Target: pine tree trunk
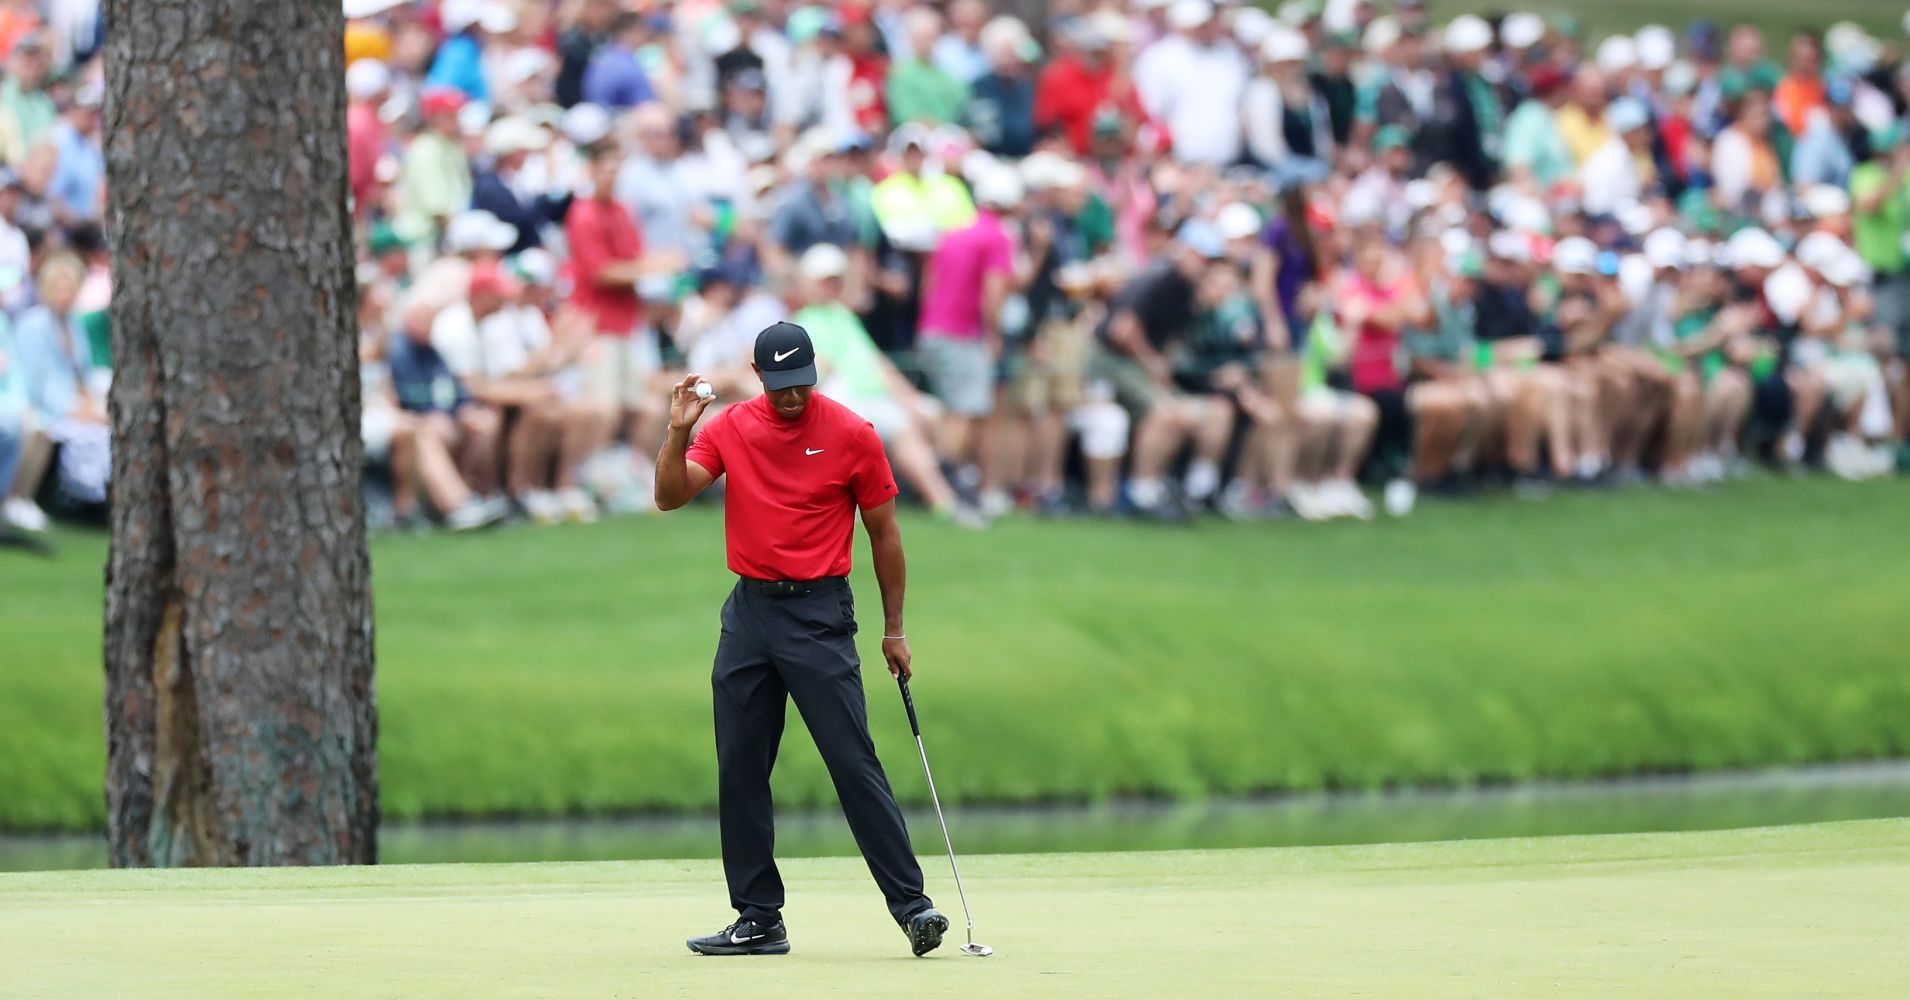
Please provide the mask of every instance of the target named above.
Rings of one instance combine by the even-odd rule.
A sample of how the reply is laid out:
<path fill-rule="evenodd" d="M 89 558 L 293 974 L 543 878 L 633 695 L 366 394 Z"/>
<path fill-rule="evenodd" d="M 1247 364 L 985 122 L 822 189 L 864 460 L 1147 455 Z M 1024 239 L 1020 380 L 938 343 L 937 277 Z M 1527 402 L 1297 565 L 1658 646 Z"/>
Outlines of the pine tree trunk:
<path fill-rule="evenodd" d="M 360 491 L 359 378 L 342 81 L 342 13 L 337 0 L 106 0 L 108 216 L 114 246 L 111 545 L 105 615 L 107 798 L 111 859 L 118 866 L 335 864 L 375 862 L 378 813 L 369 568 Z"/>

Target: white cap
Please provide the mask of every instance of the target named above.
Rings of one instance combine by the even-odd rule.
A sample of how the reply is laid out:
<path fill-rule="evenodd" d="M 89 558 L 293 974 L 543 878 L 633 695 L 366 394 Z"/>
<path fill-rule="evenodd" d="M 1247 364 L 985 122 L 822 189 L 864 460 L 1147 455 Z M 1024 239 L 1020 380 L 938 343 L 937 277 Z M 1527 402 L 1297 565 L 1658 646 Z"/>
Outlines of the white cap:
<path fill-rule="evenodd" d="M 445 243 L 448 252 L 459 253 L 481 250 L 505 251 L 516 242 L 518 234 L 515 227 L 503 221 L 489 211 L 472 209 L 453 215 L 446 226 Z"/>
<path fill-rule="evenodd" d="M 1806 236 L 1798 243 L 1794 254 L 1798 263 L 1811 270 L 1825 272 L 1839 257 L 1851 251 L 1849 247 L 1836 236 L 1822 232 L 1815 232 Z"/>
<path fill-rule="evenodd" d="M 1383 15 L 1372 20 L 1368 25 L 1362 38 L 1362 47 L 1368 54 L 1379 55 L 1392 47 L 1401 38 L 1401 29 L 1398 20 L 1389 15 Z"/>
<path fill-rule="evenodd" d="M 1546 232 L 1550 229 L 1552 217 L 1551 212 L 1544 203 L 1538 199 L 1523 195 L 1505 200 L 1499 214 L 1504 225 L 1511 230 L 1529 234 Z"/>
<path fill-rule="evenodd" d="M 1663 73 L 1663 87 L 1666 92 L 1674 96 L 1682 96 L 1692 93 L 1698 84 L 1698 71 L 1694 65 L 1684 60 L 1675 60 Z"/>
<path fill-rule="evenodd" d="M 1230 240 L 1249 238 L 1258 235 L 1264 227 L 1259 212 L 1250 205 L 1240 202 L 1233 202 L 1222 207 L 1215 217 L 1215 224 L 1223 238 Z"/>
<path fill-rule="evenodd" d="M 578 146 L 592 145 L 609 135 L 613 122 L 610 112 L 602 106 L 592 103 L 578 103 L 564 113 L 560 129 L 572 143 Z"/>
<path fill-rule="evenodd" d="M 519 85 L 539 74 L 554 68 L 555 64 L 551 55 L 543 49 L 532 47 L 524 47 L 511 52 L 504 60 L 500 68 L 501 79 L 509 86 Z"/>
<path fill-rule="evenodd" d="M 1638 54 L 1636 44 L 1628 35 L 1614 35 L 1604 40 L 1596 49 L 1595 61 L 1598 68 L 1608 74 L 1617 74 L 1633 68 L 1638 62 Z"/>
<path fill-rule="evenodd" d="M 1627 201 L 1615 206 L 1614 216 L 1627 234 L 1636 237 L 1642 236 L 1656 228 L 1658 221 L 1650 208 L 1642 203 L 1634 201 Z"/>
<path fill-rule="evenodd" d="M 1021 178 L 1014 170 L 999 164 L 983 171 L 973 182 L 975 202 L 983 206 L 999 209 L 1012 209 L 1020 203 L 1024 193 Z"/>
<path fill-rule="evenodd" d="M 1525 237 L 1518 233 L 1508 230 L 1499 230 L 1492 233 L 1488 240 L 1487 246 L 1490 256 L 1505 260 L 1522 263 L 1529 262 L 1531 258 L 1530 244 Z"/>
<path fill-rule="evenodd" d="M 1843 188 L 1826 184 L 1810 185 L 1802 191 L 1800 200 L 1803 208 L 1813 219 L 1822 219 L 1849 214 L 1852 206 L 1850 196 Z"/>
<path fill-rule="evenodd" d="M 1867 284 L 1871 278 L 1870 269 L 1859 254 L 1848 249 L 1821 269 L 1826 280 L 1840 288 L 1848 288 Z"/>
<path fill-rule="evenodd" d="M 1168 10 L 1167 21 L 1171 28 L 1184 31 L 1198 28 L 1213 17 L 1213 7 L 1209 0 L 1175 0 Z"/>
<path fill-rule="evenodd" d="M 1660 228 L 1648 234 L 1642 244 L 1643 257 L 1656 269 L 1680 269 L 1686 265 L 1687 240 L 1680 231 L 1669 228 Z"/>
<path fill-rule="evenodd" d="M 1547 31 L 1547 26 L 1543 18 L 1536 14 L 1528 12 L 1517 12 L 1507 16 L 1501 24 L 1500 37 L 1506 46 L 1516 49 L 1524 49 L 1535 45 L 1543 39 Z"/>
<path fill-rule="evenodd" d="M 1002 166 L 1002 162 L 985 150 L 977 148 L 969 150 L 962 155 L 957 164 L 959 175 L 972 185 L 978 182 L 983 175 L 992 170 Z M 924 137 L 924 149 L 927 141 Z M 894 137 L 892 134 L 892 146 Z"/>
<path fill-rule="evenodd" d="M 355 19 L 372 17 L 410 1 L 408 0 L 343 0 L 343 15 L 349 19 Z"/>
<path fill-rule="evenodd" d="M 1766 278 L 1763 287 L 1765 301 L 1779 321 L 1787 325 L 1798 322 L 1814 293 L 1813 283 L 1803 269 L 1792 263 L 1779 268 Z"/>
<path fill-rule="evenodd" d="M 376 59 L 364 58 L 355 61 L 346 69 L 345 84 L 348 95 L 355 100 L 368 100 L 387 90 L 392 75 L 385 63 Z"/>
<path fill-rule="evenodd" d="M 1305 24 L 1315 13 L 1315 5 L 1304 0 L 1288 0 L 1277 8 L 1277 18 L 1285 24 L 1296 28 Z"/>
<path fill-rule="evenodd" d="M 741 31 L 734 22 L 725 16 L 708 20 L 703 39 L 704 51 L 711 56 L 719 56 L 734 50 L 742 43 Z"/>
<path fill-rule="evenodd" d="M 1260 55 L 1267 62 L 1274 63 L 1304 61 L 1308 53 L 1308 45 L 1305 36 L 1297 30 L 1282 25 L 1274 28 L 1262 41 L 1260 47 Z"/>
<path fill-rule="evenodd" d="M 1134 28 L 1128 18 L 1111 9 L 1103 9 L 1089 16 L 1086 20 L 1092 34 L 1106 44 L 1128 44 L 1135 40 Z"/>
<path fill-rule="evenodd" d="M 1494 33 L 1486 21 L 1476 15 L 1466 14 L 1455 18 L 1447 25 L 1443 37 L 1444 49 L 1450 53 L 1465 54 L 1483 51 L 1491 45 Z"/>
<path fill-rule="evenodd" d="M 1650 122 L 1648 110 L 1643 103 L 1633 98 L 1625 97 L 1614 101 L 1607 107 L 1605 115 L 1605 124 L 1614 132 L 1622 135 L 1633 130 L 1646 127 Z"/>
<path fill-rule="evenodd" d="M 1633 38 L 1638 64 L 1646 70 L 1659 71 L 1668 68 L 1676 58 L 1676 37 L 1670 29 L 1661 25 L 1647 25 L 1637 31 Z"/>
<path fill-rule="evenodd" d="M 1740 230 L 1732 235 L 1723 248 L 1733 267 L 1777 268 L 1783 263 L 1785 255 L 1782 247 L 1767 231 L 1754 227 Z"/>
<path fill-rule="evenodd" d="M 1052 152 L 1040 151 L 1025 157 L 1019 165 L 1021 177 L 1028 191 L 1042 191 L 1075 187 L 1086 179 L 1086 170 L 1068 158 Z"/>
<path fill-rule="evenodd" d="M 558 267 L 555 257 L 548 251 L 534 246 L 522 251 L 512 257 L 512 264 L 528 283 L 539 286 L 547 286 L 554 285 L 557 279 Z"/>
<path fill-rule="evenodd" d="M 1594 274 L 1597 270 L 1598 247 L 1585 237 L 1568 237 L 1559 241 L 1554 248 L 1552 258 L 1553 269 L 1560 274 Z"/>
<path fill-rule="evenodd" d="M 1656 268 L 1643 254 L 1629 254 L 1618 259 L 1617 276 L 1620 289 L 1634 307 L 1643 304 L 1656 280 Z"/>
<path fill-rule="evenodd" d="M 1444 230 L 1439 235 L 1438 240 L 1442 251 L 1448 258 L 1456 258 L 1473 249 L 1475 245 L 1470 233 L 1464 228 L 1455 226 Z"/>
<path fill-rule="evenodd" d="M 1409 182 L 1404 186 L 1403 193 L 1407 203 L 1415 212 L 1431 206 L 1438 199 L 1438 185 L 1432 180 L 1421 178 Z"/>
<path fill-rule="evenodd" d="M 489 0 L 444 0 L 440 6 L 440 21 L 443 28 L 449 34 L 459 33 L 480 22 L 490 5 Z"/>
<path fill-rule="evenodd" d="M 460 130 L 465 136 L 478 136 L 483 134 L 491 122 L 493 110 L 490 104 L 480 101 L 472 101 L 463 105 L 458 111 L 457 119 Z"/>
<path fill-rule="evenodd" d="M 1719 263 L 1718 256 L 1718 247 L 1708 240 L 1701 238 L 1694 238 L 1686 242 L 1684 252 L 1684 264 L 1688 267 L 1708 266 Z"/>
<path fill-rule="evenodd" d="M 1277 23 L 1273 17 L 1258 7 L 1243 7 L 1237 9 L 1233 16 L 1231 24 L 1234 36 L 1243 46 L 1250 51 L 1261 43 Z"/>
<path fill-rule="evenodd" d="M 820 243 L 811 247 L 801 255 L 797 267 L 798 275 L 805 280 L 821 280 L 840 277 L 847 272 L 848 257 L 842 249 L 832 244 Z"/>
<path fill-rule="evenodd" d="M 519 24 L 518 14 L 511 6 L 500 2 L 493 2 L 486 5 L 479 19 L 479 26 L 485 31 L 491 33 L 506 33 L 516 30 Z"/>
<path fill-rule="evenodd" d="M 485 133 L 485 150 L 494 157 L 500 157 L 519 152 L 540 150 L 549 146 L 549 136 L 545 131 L 524 118 L 513 116 L 501 119 L 490 126 Z"/>

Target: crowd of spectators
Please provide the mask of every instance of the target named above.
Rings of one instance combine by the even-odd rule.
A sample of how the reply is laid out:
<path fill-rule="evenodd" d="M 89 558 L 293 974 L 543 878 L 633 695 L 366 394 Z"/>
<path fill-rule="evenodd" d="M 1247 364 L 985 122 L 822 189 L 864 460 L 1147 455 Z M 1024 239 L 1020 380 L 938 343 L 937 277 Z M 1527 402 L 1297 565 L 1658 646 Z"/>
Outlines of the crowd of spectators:
<path fill-rule="evenodd" d="M 787 317 L 815 338 L 826 392 L 877 427 L 905 489 L 940 516 L 972 526 L 1009 512 L 1330 518 L 1409 512 L 1421 496 L 1510 487 L 1521 495 L 1645 482 L 1689 489 L 1741 474 L 1754 463 L 1862 479 L 1900 469 L 1910 420 L 1910 74 L 1905 35 L 1881 39 L 1848 22 L 1780 38 L 1710 21 L 1589 39 L 1572 20 L 1511 11 L 1431 23 L 1416 0 L 1292 0 L 1272 10 L 1200 0 L 1050 0 L 1046 22 L 1030 26 L 979 0 L 854 0 L 818 5 L 776 0 L 345 0 L 351 198 L 359 231 L 366 444 L 392 520 L 470 529 L 519 515 L 544 523 L 644 508 L 671 384 L 693 370 L 731 404 L 758 391 L 748 363 L 755 332 Z M 0 94 L 0 155 L 17 166 L 0 198 L 0 285 L 24 230 L 0 366 L 0 443 L 28 441 L 7 509 L 27 517 L 51 439 L 82 490 L 104 344 L 84 335 L 105 256 L 98 243 L 97 96 L 82 56 L 68 55 L 70 86 L 28 103 L 21 88 L 43 86 L 16 39 Z"/>

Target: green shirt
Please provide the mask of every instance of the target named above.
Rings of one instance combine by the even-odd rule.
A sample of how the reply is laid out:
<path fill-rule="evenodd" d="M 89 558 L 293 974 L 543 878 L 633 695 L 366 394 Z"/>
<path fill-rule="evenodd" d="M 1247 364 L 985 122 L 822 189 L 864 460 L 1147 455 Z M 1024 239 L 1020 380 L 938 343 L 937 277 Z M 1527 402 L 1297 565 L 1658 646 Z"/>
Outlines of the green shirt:
<path fill-rule="evenodd" d="M 1869 267 L 1883 274 L 1899 274 L 1907 268 L 1904 241 L 1910 221 L 1910 177 L 1906 177 L 1893 194 L 1885 199 L 1876 211 L 1866 213 L 1854 208 L 1852 220 L 1854 248 Z M 1889 170 L 1881 160 L 1873 160 L 1857 166 L 1850 175 L 1849 186 L 1853 203 L 1875 195 L 1889 182 Z"/>
<path fill-rule="evenodd" d="M 1495 87 L 1481 75 L 1469 73 L 1462 75 L 1467 97 L 1473 109 L 1475 120 L 1479 129 L 1484 150 L 1489 157 L 1496 160 L 1501 156 L 1506 122 L 1506 116 L 1503 103 Z"/>
<path fill-rule="evenodd" d="M 1196 318 L 1186 351 L 1177 359 L 1176 368 L 1185 376 L 1206 379 L 1224 365 L 1235 363 L 1251 365 L 1260 339 L 1261 321 L 1251 296 L 1241 293 L 1202 311 Z"/>
<path fill-rule="evenodd" d="M 885 398 L 889 391 L 885 360 L 855 313 L 837 301 L 809 306 L 797 312 L 791 320 L 808 331 L 819 363 L 829 375 L 824 381 L 839 381 L 840 390 L 853 398 Z"/>
<path fill-rule="evenodd" d="M 1731 65 L 1723 66 L 1719 73 L 1720 93 L 1727 99 L 1735 99 L 1754 86 L 1767 92 L 1774 90 L 1783 77 L 1783 71 L 1773 62 L 1766 59 L 1747 69 Z"/>
<path fill-rule="evenodd" d="M 399 181 L 403 213 L 393 227 L 408 241 L 428 240 L 434 236 L 436 221 L 470 208 L 472 194 L 472 181 L 467 158 L 457 142 L 439 133 L 427 131 L 417 135 L 405 152 Z"/>
<path fill-rule="evenodd" d="M 58 112 L 52 100 L 43 90 L 23 91 L 16 80 L 9 79 L 0 86 L 0 111 L 10 119 L 19 145 L 18 154 L 22 158 L 45 138 L 58 116 Z"/>
<path fill-rule="evenodd" d="M 936 124 L 960 123 L 968 101 L 967 87 L 953 76 L 924 61 L 909 59 L 896 61 L 891 65 L 886 85 L 887 110 L 892 123 L 921 122 Z"/>
<path fill-rule="evenodd" d="M 1551 108 L 1541 101 L 1527 100 L 1518 106 L 1507 121 L 1503 146 L 1503 161 L 1508 168 L 1521 167 L 1529 169 L 1541 188 L 1547 189 L 1572 175 L 1575 165 Z"/>

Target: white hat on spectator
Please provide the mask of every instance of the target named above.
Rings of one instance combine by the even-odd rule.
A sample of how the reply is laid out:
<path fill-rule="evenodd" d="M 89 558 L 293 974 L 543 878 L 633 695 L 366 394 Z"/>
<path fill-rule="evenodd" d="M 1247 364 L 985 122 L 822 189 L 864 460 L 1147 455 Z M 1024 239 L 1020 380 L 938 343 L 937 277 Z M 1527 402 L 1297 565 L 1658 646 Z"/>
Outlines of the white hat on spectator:
<path fill-rule="evenodd" d="M 1851 210 L 1851 199 L 1846 190 L 1838 186 L 1826 184 L 1817 184 L 1805 188 L 1801 193 L 1800 201 L 1804 210 L 1812 219 L 1825 219 L 1849 214 Z"/>
<path fill-rule="evenodd" d="M 1461 256 L 1474 248 L 1474 242 L 1470 233 L 1464 228 L 1456 226 L 1443 230 L 1438 238 L 1442 252 L 1449 258 Z"/>
<path fill-rule="evenodd" d="M 1684 266 L 1690 267 L 1708 266 L 1718 264 L 1718 247 L 1710 241 L 1702 238 L 1693 238 L 1686 242 L 1684 252 Z"/>
<path fill-rule="evenodd" d="M 485 5 L 478 22 L 480 27 L 486 32 L 500 34 L 515 31 L 519 24 L 518 14 L 510 5 L 500 2 L 492 2 Z"/>
<path fill-rule="evenodd" d="M 742 42 L 740 30 L 734 22 L 725 16 L 708 20 L 703 39 L 704 52 L 711 56 L 719 56 L 735 50 Z"/>
<path fill-rule="evenodd" d="M 479 23 L 484 16 L 489 5 L 488 0 L 443 0 L 439 10 L 440 22 L 446 34 L 457 34 Z"/>
<path fill-rule="evenodd" d="M 1344 33 L 1357 30 L 1361 0 L 1328 0 L 1321 12 L 1322 26 L 1330 33 Z"/>
<path fill-rule="evenodd" d="M 974 198 L 978 205 L 996 209 L 1012 209 L 1021 203 L 1024 191 L 1020 176 L 1012 169 L 1000 164 L 996 164 L 982 171 L 981 175 L 973 181 Z"/>
<path fill-rule="evenodd" d="M 1172 28 L 1184 31 L 1193 30 L 1207 23 L 1214 15 L 1213 7 L 1209 0 L 1175 0 L 1168 10 L 1167 21 Z"/>
<path fill-rule="evenodd" d="M 1288 26 L 1297 27 L 1303 26 L 1316 12 L 1316 5 L 1305 0 L 1288 0 L 1277 8 L 1277 19 Z"/>
<path fill-rule="evenodd" d="M 1595 60 L 1597 67 L 1606 74 L 1618 74 L 1631 69 L 1638 64 L 1638 54 L 1636 44 L 1631 37 L 1624 35 L 1614 35 L 1604 40 L 1596 49 Z"/>
<path fill-rule="evenodd" d="M 982 52 L 991 53 L 999 48 L 1020 46 L 1024 40 L 1033 40 L 1025 24 L 1017 18 L 1004 15 L 995 17 L 985 23 L 978 37 L 978 45 Z"/>
<path fill-rule="evenodd" d="M 1283 25 L 1274 28 L 1262 41 L 1260 47 L 1260 56 L 1268 63 L 1298 62 L 1306 59 L 1308 52 L 1308 44 L 1304 35 L 1297 30 Z"/>
<path fill-rule="evenodd" d="M 1107 44 L 1127 44 L 1133 42 L 1135 34 L 1134 29 L 1128 18 L 1110 9 L 1102 9 L 1084 20 L 1090 31 L 1104 48 Z"/>
<path fill-rule="evenodd" d="M 1413 210 L 1418 211 L 1431 206 L 1438 199 L 1438 187 L 1432 180 L 1421 178 L 1409 182 L 1404 186 L 1403 194 L 1407 203 Z"/>
<path fill-rule="evenodd" d="M 1634 46 L 1638 64 L 1644 69 L 1650 71 L 1662 71 L 1669 67 L 1676 58 L 1677 45 L 1675 36 L 1669 28 L 1661 25 L 1647 25 L 1637 31 L 1634 37 Z"/>
<path fill-rule="evenodd" d="M 1500 230 L 1492 233 L 1488 240 L 1487 247 L 1490 256 L 1500 259 L 1520 263 L 1525 263 L 1531 261 L 1531 249 L 1529 241 L 1519 233 L 1507 230 Z"/>
<path fill-rule="evenodd" d="M 1368 25 L 1362 38 L 1362 47 L 1368 54 L 1382 55 L 1398 42 L 1401 36 L 1401 29 L 1397 19 L 1389 15 L 1383 15 L 1372 20 Z"/>
<path fill-rule="evenodd" d="M 465 104 L 458 110 L 457 119 L 460 130 L 464 136 L 481 136 L 492 122 L 493 109 L 487 102 L 472 101 Z"/>
<path fill-rule="evenodd" d="M 1233 202 L 1222 207 L 1215 217 L 1215 224 L 1224 239 L 1231 240 L 1249 238 L 1257 235 L 1263 230 L 1263 223 L 1259 212 L 1250 205 L 1240 202 Z"/>
<path fill-rule="evenodd" d="M 520 252 L 511 258 L 513 267 L 526 282 L 533 285 L 547 287 L 555 284 L 558 276 L 558 266 L 555 257 L 548 251 L 541 248 L 533 247 Z"/>
<path fill-rule="evenodd" d="M 1614 216 L 1626 233 L 1634 237 L 1640 237 L 1652 231 L 1659 224 L 1655 214 L 1648 206 L 1636 201 L 1626 201 L 1615 207 Z"/>
<path fill-rule="evenodd" d="M 1466 14 L 1455 18 L 1447 25 L 1442 38 L 1444 48 L 1448 53 L 1467 54 L 1483 51 L 1492 44 L 1493 31 L 1486 21 L 1476 15 Z"/>
<path fill-rule="evenodd" d="M 1825 267 L 1822 272 L 1826 280 L 1840 288 L 1850 288 L 1868 284 L 1871 278 L 1870 269 L 1859 254 L 1848 248 Z"/>
<path fill-rule="evenodd" d="M 499 69 L 501 79 L 508 86 L 516 86 L 556 67 L 553 57 L 543 49 L 535 47 L 524 47 L 511 52 L 503 61 Z"/>
<path fill-rule="evenodd" d="M 1538 44 L 1545 36 L 1547 29 L 1544 19 L 1536 14 L 1528 12 L 1517 12 L 1507 16 L 1501 24 L 1500 37 L 1507 47 L 1515 49 L 1526 49 Z"/>
<path fill-rule="evenodd" d="M 925 253 L 935 249 L 939 235 L 933 222 L 925 218 L 903 218 L 881 223 L 883 236 L 899 250 L 912 253 Z"/>
<path fill-rule="evenodd" d="M 453 253 L 462 253 L 478 250 L 505 251 L 517 241 L 517 231 L 515 227 L 503 221 L 489 211 L 474 209 L 461 212 L 451 217 L 446 227 L 444 239 L 447 250 Z"/>
<path fill-rule="evenodd" d="M 609 135 L 614 121 L 608 110 L 594 103 L 578 103 L 564 113 L 560 129 L 572 143 L 580 147 L 594 144 Z"/>
<path fill-rule="evenodd" d="M 1633 306 L 1642 305 L 1649 296 L 1656 279 L 1656 267 L 1642 254 L 1626 254 L 1618 260 L 1617 277 L 1620 289 Z"/>
<path fill-rule="evenodd" d="M 1794 264 L 1780 266 L 1767 277 L 1763 285 L 1765 301 L 1779 321 L 1787 325 L 1797 323 L 1814 294 L 1813 283 L 1804 270 Z"/>
<path fill-rule="evenodd" d="M 985 150 L 973 149 L 963 155 L 958 163 L 959 174 L 972 185 L 978 182 L 985 173 L 1001 166 L 1001 162 Z"/>
<path fill-rule="evenodd" d="M 1752 227 L 1739 230 L 1730 237 L 1724 248 L 1732 267 L 1777 268 L 1783 263 L 1785 255 L 1782 247 L 1771 234 L 1762 229 Z"/>
<path fill-rule="evenodd" d="M 1673 96 L 1683 96 L 1694 92 L 1699 81 L 1698 72 L 1695 66 L 1686 60 L 1676 60 L 1664 71 L 1663 80 L 1664 91 Z"/>
<path fill-rule="evenodd" d="M 1520 196 L 1504 201 L 1499 213 L 1502 222 L 1507 228 L 1524 233 L 1538 233 L 1549 232 L 1551 225 L 1551 212 L 1541 200 L 1527 196 Z"/>
<path fill-rule="evenodd" d="M 1659 228 L 1649 233 L 1642 242 L 1643 257 L 1656 269 L 1682 269 L 1686 264 L 1687 240 L 1680 231 L 1670 228 Z"/>
<path fill-rule="evenodd" d="M 1025 157 L 1020 163 L 1019 168 L 1022 180 L 1029 191 L 1040 191 L 1073 188 L 1086 179 L 1086 170 L 1070 159 L 1052 152 L 1040 151 Z"/>
<path fill-rule="evenodd" d="M 343 0 L 343 15 L 349 19 L 369 18 L 409 2 L 409 0 Z"/>
<path fill-rule="evenodd" d="M 1840 256 L 1850 251 L 1849 247 L 1836 236 L 1822 232 L 1814 232 L 1804 237 L 1795 248 L 1795 258 L 1804 268 L 1825 273 Z"/>
<path fill-rule="evenodd" d="M 802 279 L 814 281 L 842 277 L 848 268 L 848 257 L 842 249 L 832 244 L 820 243 L 811 247 L 801 255 L 797 265 L 797 272 Z"/>
<path fill-rule="evenodd" d="M 1243 7 L 1237 9 L 1232 18 L 1231 23 L 1233 34 L 1243 47 L 1250 51 L 1259 45 L 1277 24 L 1273 17 L 1258 7 Z"/>
<path fill-rule="evenodd" d="M 1873 67 L 1880 52 L 1880 44 L 1858 25 L 1849 21 L 1841 21 L 1826 28 L 1823 37 L 1825 50 L 1835 58 L 1840 65 L 1867 64 Z"/>
<path fill-rule="evenodd" d="M 1621 135 L 1647 126 L 1650 122 L 1648 109 L 1643 103 L 1633 98 L 1623 97 L 1614 101 L 1606 108 L 1605 123 L 1612 131 Z"/>
<path fill-rule="evenodd" d="M 354 62 L 346 69 L 345 82 L 348 95 L 355 100 L 369 100 L 386 91 L 390 84 L 391 72 L 384 62 L 375 59 L 365 58 Z"/>
<path fill-rule="evenodd" d="M 549 137 L 545 131 L 524 118 L 512 116 L 501 119 L 491 125 L 485 133 L 485 149 L 492 157 L 503 157 L 519 152 L 542 150 L 549 145 Z"/>
<path fill-rule="evenodd" d="M 1597 246 L 1588 239 L 1574 236 L 1560 240 L 1553 250 L 1552 263 L 1554 270 L 1561 274 L 1584 275 L 1597 273 L 1597 260 L 1599 252 Z"/>

